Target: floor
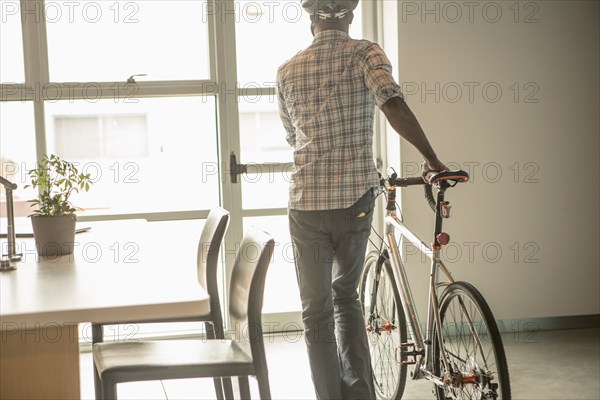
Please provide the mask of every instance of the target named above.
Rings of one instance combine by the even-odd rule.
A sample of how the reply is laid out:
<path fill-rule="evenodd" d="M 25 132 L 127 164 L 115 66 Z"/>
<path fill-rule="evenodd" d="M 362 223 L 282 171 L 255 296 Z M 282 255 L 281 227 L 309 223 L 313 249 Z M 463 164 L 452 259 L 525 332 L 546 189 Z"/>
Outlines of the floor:
<path fill-rule="evenodd" d="M 582 329 L 578 330 L 546 331 L 504 334 L 503 339 L 509 364 L 513 399 L 568 400 L 575 399 L 600 400 L 600 329 Z M 286 336 L 274 336 L 265 338 L 270 375 L 271 390 L 273 399 L 315 399 L 303 339 L 299 334 L 290 333 Z M 118 389 L 119 399 L 215 399 L 212 380 L 190 380 L 163 381 L 121 384 Z M 81 357 L 82 399 L 94 399 L 91 353 L 83 353 Z M 412 381 L 408 380 L 403 400 L 433 399 L 431 384 L 425 381 Z M 255 382 L 251 381 L 252 398 L 259 399 Z"/>

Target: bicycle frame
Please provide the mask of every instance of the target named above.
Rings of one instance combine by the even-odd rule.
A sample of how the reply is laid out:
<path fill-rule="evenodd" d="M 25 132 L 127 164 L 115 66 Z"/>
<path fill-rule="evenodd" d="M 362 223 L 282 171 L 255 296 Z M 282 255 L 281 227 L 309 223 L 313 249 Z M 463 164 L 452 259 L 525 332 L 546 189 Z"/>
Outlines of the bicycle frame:
<path fill-rule="evenodd" d="M 414 347 L 414 351 L 410 353 L 415 357 L 415 369 L 412 375 L 413 380 L 425 378 L 440 386 L 445 386 L 445 378 L 433 375 L 433 349 L 431 345 L 433 337 L 429 337 L 434 331 L 437 336 L 437 342 L 440 347 L 440 355 L 446 371 L 452 371 L 445 352 L 442 348 L 442 333 L 437 290 L 438 286 L 447 286 L 454 282 L 452 275 L 440 258 L 441 245 L 438 241 L 438 234 L 442 232 L 442 214 L 436 210 L 436 220 L 434 238 L 431 249 L 410 230 L 396 214 L 395 202 L 392 207 L 388 207 L 385 219 L 385 242 L 389 250 L 391 263 L 395 281 L 399 283 L 399 293 L 405 315 L 407 319 L 407 329 L 415 343 L 405 344 L 405 347 Z M 406 239 L 431 260 L 429 284 L 427 326 L 424 336 L 412 295 L 399 248 L 398 243 L 402 243 Z M 439 210 L 444 201 L 444 188 L 437 193 L 436 209 Z M 477 344 L 481 349 L 480 339 L 471 320 L 466 320 L 476 340 Z M 447 282 L 439 282 L 438 277 L 440 269 L 447 278 Z M 399 241 L 396 237 L 397 230 L 400 234 Z"/>
<path fill-rule="evenodd" d="M 415 370 L 412 376 L 413 380 L 426 377 L 434 381 L 438 384 L 443 385 L 442 379 L 431 374 L 432 358 L 431 347 L 425 344 L 431 344 L 431 338 L 423 337 L 423 333 L 410 288 L 405 269 L 395 235 L 395 230 L 400 232 L 400 241 L 404 237 L 431 260 L 430 277 L 429 281 L 428 312 L 426 329 L 425 333 L 431 336 L 435 322 L 436 326 L 435 332 L 441 332 L 441 324 L 439 319 L 437 295 L 438 277 L 438 265 L 442 269 L 448 278 L 450 283 L 455 282 L 439 258 L 439 250 L 432 250 L 411 231 L 391 210 L 385 219 L 387 245 L 390 250 L 390 260 L 395 280 L 399 283 L 400 295 L 404 312 L 407 319 L 407 329 L 414 341 L 415 350 L 421 354 L 417 356 Z M 443 360 L 445 364 L 447 367 L 447 360 Z M 441 356 L 445 358 L 443 351 Z"/>

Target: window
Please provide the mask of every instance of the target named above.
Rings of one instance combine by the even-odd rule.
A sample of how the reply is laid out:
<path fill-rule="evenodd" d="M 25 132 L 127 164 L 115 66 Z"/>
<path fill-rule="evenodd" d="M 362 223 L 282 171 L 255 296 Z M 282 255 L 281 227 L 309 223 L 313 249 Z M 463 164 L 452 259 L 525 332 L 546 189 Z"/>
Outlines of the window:
<path fill-rule="evenodd" d="M 263 0 L 250 2 L 236 1 L 237 11 L 236 36 L 238 81 L 241 87 L 250 86 L 266 87 L 274 85 L 278 66 L 302 49 L 309 45 L 312 39 L 310 31 L 310 22 L 307 14 L 303 12 L 300 2 L 276 2 Z"/>
<path fill-rule="evenodd" d="M 0 18 L 0 82 L 5 83 L 22 83 L 25 81 L 24 72 L 23 46 L 21 27 L 21 18 L 19 10 L 18 2 L 10 2 L 2 3 L 1 7 Z"/>
<path fill-rule="evenodd" d="M 244 231 L 254 225 L 270 233 L 275 238 L 275 247 L 272 259 L 272 264 L 268 269 L 265 287 L 263 309 L 263 313 L 285 313 L 291 311 L 299 311 L 302 309 L 298 287 L 296 283 L 296 276 L 293 250 L 289 232 L 287 216 L 271 216 L 267 217 L 247 217 L 243 219 Z M 275 326 L 275 330 L 281 328 L 281 326 Z"/>
<path fill-rule="evenodd" d="M 278 172 L 273 169 L 269 170 L 259 166 L 248 165 L 248 173 L 241 176 L 240 179 L 242 187 L 242 208 L 245 210 L 252 210 L 274 208 L 286 208 L 288 203 L 288 190 L 291 179 L 291 168 L 283 172 Z"/>
<path fill-rule="evenodd" d="M 129 214 L 208 209 L 219 202 L 216 114 L 214 97 L 191 97 L 163 98 L 147 98 L 116 102 L 110 98 L 93 102 L 82 100 L 72 101 L 46 102 L 46 128 L 48 151 L 80 165 L 80 170 L 90 173 L 95 182 L 90 191 L 73 197 L 75 205 L 87 209 L 82 215 L 113 214 Z"/>
<path fill-rule="evenodd" d="M 83 82 L 124 81 L 133 74 L 145 74 L 148 76 L 137 80 L 196 80 L 209 78 L 209 61 L 207 9 L 206 1 L 54 1 L 46 4 L 46 17 L 50 79 L 55 82 Z"/>
<path fill-rule="evenodd" d="M 81 172 L 90 174 L 94 182 L 90 191 L 72 196 L 81 221 L 129 218 L 172 221 L 201 219 L 212 206 L 223 205 L 231 211 L 228 248 L 242 240 L 243 229 L 252 223 L 271 233 L 283 250 L 269 272 L 265 311 L 278 313 L 300 310 L 285 214 L 292 150 L 286 142 L 273 91 L 277 67 L 312 42 L 309 19 L 297 1 L 128 0 L 102 1 L 76 1 L 48 0 L 18 2 L 2 2 L 0 46 L 0 139 L 3 173 L 20 185 L 15 194 L 15 204 L 35 197 L 35 191 L 22 190 L 27 174 L 42 153 L 53 153 L 77 164 Z M 234 185 L 229 178 L 229 153 L 236 151 L 239 162 L 248 164 L 248 172 Z M 360 38 L 361 16 L 358 8 L 350 36 Z M 258 163 L 273 163 L 275 170 L 259 171 Z M 122 86 L 131 75 L 146 74 L 135 78 L 139 84 Z M 26 7 L 27 21 L 22 25 L 20 7 Z M 224 265 L 223 276 L 229 276 L 231 264 Z M 183 243 L 181 248 L 192 249 L 193 244 Z"/>
<path fill-rule="evenodd" d="M 310 29 L 310 20 L 308 14 L 303 11 L 300 1 L 275 2 L 268 0 L 247 2 L 241 1 L 236 2 L 236 35 L 238 82 L 241 87 L 269 87 L 275 84 L 277 67 L 301 50 L 309 46 L 313 39 Z M 362 38 L 361 21 L 361 6 L 355 10 L 354 22 L 351 26 L 350 36 L 354 38 Z"/>
<path fill-rule="evenodd" d="M 1 45 L 2 99 L 2 111 L 11 110 L 2 122 L 2 157 L 20 160 L 17 148 L 28 149 L 32 163 L 41 155 L 35 152 L 53 153 L 80 165 L 80 171 L 92 174 L 95 182 L 90 191 L 73 196 L 74 204 L 86 210 L 78 213 L 84 219 L 89 216 L 154 214 L 183 213 L 189 217 L 220 203 L 220 191 L 217 137 L 217 93 L 206 83 L 179 84 L 175 81 L 211 79 L 210 66 L 217 65 L 208 36 L 213 15 L 205 0 L 183 0 L 179 1 L 79 1 L 2 2 Z M 163 81 L 157 85 L 118 85 L 134 74 L 147 74 L 136 81 Z M 12 110 L 27 108 L 32 112 L 20 122 Z M 22 128 L 31 125 L 31 144 L 20 136 Z M 29 72 L 26 90 L 12 83 L 25 81 L 25 69 Z M 31 59 L 23 60 L 24 47 L 32 51 Z M 43 114 L 46 124 L 34 124 Z M 28 18 L 22 26 L 21 16 L 23 12 Z M 48 63 L 37 63 L 48 54 Z M 21 138 L 18 144 L 12 138 Z M 27 35 L 20 34 L 25 28 Z"/>
<path fill-rule="evenodd" d="M 57 153 L 61 154 L 66 159 L 83 159 L 87 158 L 94 159 L 132 157 L 148 157 L 148 138 L 147 119 L 145 114 L 131 115 L 105 114 L 107 115 L 83 116 L 55 116 L 55 137 Z"/>
<path fill-rule="evenodd" d="M 243 93 L 238 100 L 240 141 L 240 162 L 248 165 L 248 173 L 241 176 L 242 193 L 243 223 L 245 229 L 251 225 L 259 226 L 272 234 L 276 241 L 273 263 L 268 271 L 263 312 L 269 313 L 298 315 L 301 310 L 286 212 L 291 170 L 286 164 L 292 162 L 292 150 L 286 140 L 286 133 L 279 118 L 278 105 L 272 89 L 275 85 L 277 68 L 296 53 L 310 45 L 313 39 L 310 29 L 310 20 L 308 14 L 304 12 L 299 1 L 276 2 L 266 1 L 236 2 L 236 36 L 237 82 Z M 355 18 L 349 36 L 361 39 L 361 12 L 359 6 L 355 11 Z"/>
<path fill-rule="evenodd" d="M 35 151 L 36 147 L 35 141 L 34 112 L 32 103 L 18 102 L 0 102 L 0 175 L 19 186 L 13 192 L 15 216 L 24 217 L 31 213 L 27 200 L 34 198 L 36 194 L 35 189 L 24 189 L 25 185 L 29 183 L 27 172 L 35 167 L 36 159 Z M 5 203 L 5 190 L 0 186 L 0 202 Z M 7 209 L 5 204 L 0 204 L 0 213 L 3 217 Z M 7 218 L 1 217 L 0 222 L 2 226 L 2 232 L 6 232 L 4 225 Z"/>
<path fill-rule="evenodd" d="M 275 96 L 264 96 L 247 96 L 241 97 L 238 104 L 240 119 L 240 143 L 242 162 L 246 163 L 267 162 L 292 162 L 292 150 L 286 140 L 286 134 L 280 119 Z"/>

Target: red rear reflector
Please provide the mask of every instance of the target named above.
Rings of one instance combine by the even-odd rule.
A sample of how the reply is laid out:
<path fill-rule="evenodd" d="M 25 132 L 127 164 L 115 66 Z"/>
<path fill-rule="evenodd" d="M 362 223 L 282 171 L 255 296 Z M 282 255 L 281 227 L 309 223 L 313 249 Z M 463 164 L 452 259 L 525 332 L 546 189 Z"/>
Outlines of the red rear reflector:
<path fill-rule="evenodd" d="M 437 238 L 438 242 L 442 245 L 445 245 L 449 243 L 450 239 L 449 235 L 447 233 L 443 232 L 439 234 L 438 233 Z"/>

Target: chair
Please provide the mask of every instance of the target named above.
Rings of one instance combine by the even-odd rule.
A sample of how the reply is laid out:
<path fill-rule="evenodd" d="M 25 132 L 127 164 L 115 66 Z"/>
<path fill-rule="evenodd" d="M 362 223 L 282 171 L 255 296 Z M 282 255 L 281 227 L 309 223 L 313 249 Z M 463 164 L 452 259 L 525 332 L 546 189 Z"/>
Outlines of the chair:
<path fill-rule="evenodd" d="M 217 272 L 219 260 L 219 250 L 229 223 L 230 216 L 229 212 L 219 207 L 215 207 L 210 211 L 202 231 L 198 246 L 197 265 L 197 278 L 200 285 L 206 290 L 210 297 L 210 309 L 209 313 L 188 318 L 179 318 L 132 321 L 127 321 L 127 323 L 155 323 L 201 321 L 205 322 L 207 337 L 211 339 L 224 339 L 223 322 L 217 280 Z M 103 326 L 113 324 L 108 322 L 102 324 L 92 323 L 92 345 L 103 342 Z M 102 398 L 102 391 L 96 363 L 94 363 L 94 382 L 96 399 Z M 215 378 L 215 389 L 218 399 L 223 399 L 221 379 Z M 231 380 L 225 380 L 223 384 L 226 394 L 230 396 L 232 392 Z M 116 323 L 125 323 L 121 321 Z"/>
<path fill-rule="evenodd" d="M 236 257 L 232 272 L 229 296 L 229 312 L 232 325 L 238 334 L 233 340 L 181 340 L 108 343 L 96 343 L 93 349 L 94 361 L 98 371 L 102 387 L 102 391 L 104 399 L 116 399 L 116 388 L 118 383 L 147 380 L 196 378 L 209 377 L 238 377 L 241 399 L 251 398 L 247 376 L 256 376 L 261 399 L 271 399 L 263 339 L 261 314 L 266 273 L 274 247 L 274 240 L 269 234 L 253 228 L 245 236 Z M 227 399 L 234 397 L 227 395 Z"/>

